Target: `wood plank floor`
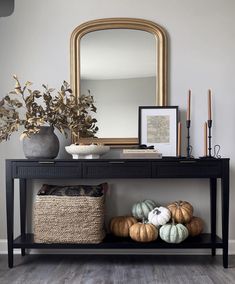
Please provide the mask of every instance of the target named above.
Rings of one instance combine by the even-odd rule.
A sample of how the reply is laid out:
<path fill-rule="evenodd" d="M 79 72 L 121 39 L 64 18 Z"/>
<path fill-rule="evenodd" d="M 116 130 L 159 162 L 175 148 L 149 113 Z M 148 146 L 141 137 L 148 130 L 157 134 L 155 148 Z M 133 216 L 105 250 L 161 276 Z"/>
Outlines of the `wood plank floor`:
<path fill-rule="evenodd" d="M 30 255 L 23 257 L 19 255 L 15 255 L 15 265 L 13 269 L 8 269 L 7 264 L 7 255 L 0 255 L 0 284 L 7 284 L 82 284 L 143 284 L 148 283 L 153 284 L 158 283 L 165 284 L 185 284 L 189 283 L 206 284 L 231 284 L 235 283 L 235 256 L 230 256 L 228 269 L 224 269 L 222 265 L 222 256 L 213 257 L 209 256 L 153 256 L 149 255 L 135 256 L 126 255 L 118 256 L 103 255 L 93 256 L 89 255 L 85 256 L 79 255 Z"/>

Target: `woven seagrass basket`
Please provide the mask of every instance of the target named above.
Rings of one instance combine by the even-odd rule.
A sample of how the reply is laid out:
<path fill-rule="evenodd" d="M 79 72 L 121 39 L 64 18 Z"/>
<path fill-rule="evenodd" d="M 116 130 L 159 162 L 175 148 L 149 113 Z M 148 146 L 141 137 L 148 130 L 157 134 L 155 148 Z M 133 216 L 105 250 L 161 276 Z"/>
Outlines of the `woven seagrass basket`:
<path fill-rule="evenodd" d="M 34 241 L 37 243 L 100 243 L 105 236 L 104 223 L 104 194 L 100 197 L 80 196 L 43 196 L 37 195 L 33 211 L 33 221 Z"/>

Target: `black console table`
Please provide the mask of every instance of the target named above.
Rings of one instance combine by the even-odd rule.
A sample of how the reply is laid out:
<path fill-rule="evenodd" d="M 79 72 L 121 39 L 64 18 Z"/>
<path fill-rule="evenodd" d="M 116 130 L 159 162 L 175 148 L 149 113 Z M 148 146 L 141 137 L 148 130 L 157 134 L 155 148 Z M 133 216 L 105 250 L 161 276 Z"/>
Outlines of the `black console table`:
<path fill-rule="evenodd" d="M 210 248 L 212 256 L 216 254 L 216 249 L 220 247 L 223 251 L 223 267 L 228 268 L 228 246 L 229 212 L 229 159 L 191 159 L 169 158 L 164 158 L 157 160 L 116 159 L 78 160 L 49 160 L 45 161 L 29 160 L 6 160 L 6 190 L 7 212 L 8 264 L 11 269 L 13 266 L 13 254 L 15 248 L 20 248 L 22 255 L 25 255 L 25 249 L 33 248 L 38 249 L 52 248 L 57 249 L 97 248 L 104 249 L 137 248 L 141 249 L 152 248 L 188 248 L 192 249 L 203 248 Z M 209 179 L 210 183 L 210 206 L 211 232 L 208 234 L 202 234 L 198 237 L 190 238 L 179 244 L 168 244 L 158 239 L 156 242 L 146 243 L 139 243 L 129 240 L 125 240 L 108 236 L 101 244 L 42 244 L 34 243 L 32 234 L 26 233 L 26 194 L 29 189 L 26 185 L 27 179 L 82 179 L 87 179 L 130 178 L 134 179 L 139 178 L 150 178 L 154 179 L 163 178 L 184 178 Z M 20 215 L 21 235 L 15 239 L 13 238 L 14 224 L 14 179 L 19 179 L 20 185 Z M 221 186 L 222 230 L 222 239 L 216 235 L 216 208 L 217 186 L 217 179 L 221 179 Z"/>

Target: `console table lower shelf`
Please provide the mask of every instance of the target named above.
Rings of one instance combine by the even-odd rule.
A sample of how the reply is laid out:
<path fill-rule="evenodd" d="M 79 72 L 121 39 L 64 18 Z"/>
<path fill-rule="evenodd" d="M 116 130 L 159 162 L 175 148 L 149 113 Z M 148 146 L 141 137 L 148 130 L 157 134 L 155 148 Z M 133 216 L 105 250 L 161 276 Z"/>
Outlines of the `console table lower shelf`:
<path fill-rule="evenodd" d="M 223 244 L 222 239 L 217 236 L 213 239 L 211 234 L 202 234 L 196 237 L 189 237 L 184 241 L 178 244 L 170 244 L 163 241 L 159 238 L 155 241 L 146 243 L 136 242 L 128 238 L 124 238 L 116 237 L 112 235 L 107 235 L 103 242 L 98 244 L 84 244 L 78 243 L 74 244 L 60 243 L 34 243 L 34 238 L 33 234 L 28 234 L 18 237 L 14 240 L 13 247 L 23 249 L 97 249 L 158 249 L 165 248 L 175 249 L 184 248 L 193 249 L 204 248 L 210 249 L 223 248 Z"/>

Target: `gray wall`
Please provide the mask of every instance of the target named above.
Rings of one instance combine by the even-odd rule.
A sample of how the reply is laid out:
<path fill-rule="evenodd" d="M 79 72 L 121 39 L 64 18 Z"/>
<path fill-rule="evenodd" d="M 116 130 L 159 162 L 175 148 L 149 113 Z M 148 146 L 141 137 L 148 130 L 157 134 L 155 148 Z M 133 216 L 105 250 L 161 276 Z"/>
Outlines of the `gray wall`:
<path fill-rule="evenodd" d="M 17 74 L 23 81 L 30 80 L 34 82 L 36 87 L 43 83 L 47 83 L 54 87 L 58 88 L 63 79 L 69 80 L 69 41 L 72 30 L 78 25 L 89 20 L 107 17 L 133 17 L 151 20 L 160 24 L 167 30 L 169 39 L 169 100 L 171 105 L 179 105 L 181 112 L 181 120 L 185 121 L 186 97 L 188 88 L 192 88 L 192 129 L 191 133 L 193 149 L 193 154 L 197 157 L 203 154 L 203 123 L 207 118 L 207 88 L 213 88 L 213 144 L 217 143 L 221 145 L 221 156 L 231 158 L 231 178 L 230 239 L 235 240 L 234 210 L 235 195 L 234 191 L 235 179 L 234 169 L 235 153 L 234 143 L 235 137 L 234 125 L 235 117 L 234 107 L 235 103 L 235 87 L 234 83 L 235 65 L 235 29 L 234 20 L 235 2 L 231 0 L 195 0 L 168 1 L 154 0 L 145 1 L 139 0 L 102 0 L 98 1 L 84 0 L 73 0 L 69 1 L 61 0 L 18 0 L 15 4 L 15 12 L 9 17 L 0 19 L 0 36 L 1 40 L 0 55 L 0 96 L 6 94 L 13 86 L 12 74 Z M 195 214 L 204 218 L 209 229 L 209 194 L 207 189 L 208 181 L 184 180 L 134 181 L 136 180 L 120 181 L 110 180 L 111 188 L 108 199 L 109 215 L 114 215 L 127 213 L 132 203 L 141 198 L 152 198 L 162 204 L 178 199 L 191 201 L 195 208 Z M 18 134 L 14 134 L 9 142 L 0 144 L 0 239 L 6 239 L 5 208 L 5 170 L 4 159 L 9 158 L 22 158 L 23 154 Z M 39 187 L 38 182 L 33 182 L 32 187 Z M 60 155 L 65 155 L 62 145 Z M 18 218 L 15 228 L 18 232 Z M 62 143 L 69 144 L 69 140 Z M 220 210 L 218 205 L 218 215 Z"/>

